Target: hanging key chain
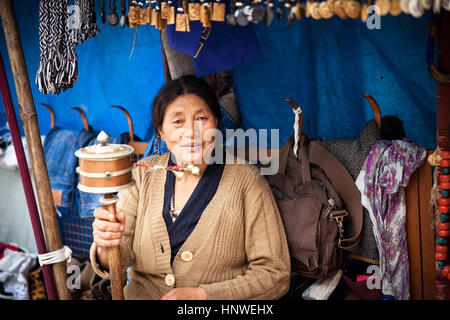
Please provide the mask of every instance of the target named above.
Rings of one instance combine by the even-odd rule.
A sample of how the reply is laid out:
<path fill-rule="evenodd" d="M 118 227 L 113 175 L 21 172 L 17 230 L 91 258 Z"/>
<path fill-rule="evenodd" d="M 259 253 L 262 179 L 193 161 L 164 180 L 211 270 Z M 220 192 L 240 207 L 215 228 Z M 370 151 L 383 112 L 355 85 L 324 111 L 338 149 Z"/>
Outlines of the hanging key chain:
<path fill-rule="evenodd" d="M 284 2 L 283 0 L 279 0 L 278 3 L 278 5 L 276 9 L 277 18 L 280 22 L 281 21 L 284 19 Z"/>
<path fill-rule="evenodd" d="M 235 0 L 230 0 L 230 10 L 228 14 L 227 15 L 226 20 L 228 25 L 232 27 L 238 26 L 237 25 L 237 23 L 235 15 L 236 6 L 235 5 Z"/>
<path fill-rule="evenodd" d="M 361 10 L 361 5 L 358 1 L 354 0 L 350 0 L 346 2 L 344 8 L 347 16 L 354 19 L 360 18 Z"/>
<path fill-rule="evenodd" d="M 201 0 L 200 13 L 200 20 L 204 28 L 211 27 L 211 4 L 208 2 L 204 0 Z"/>
<path fill-rule="evenodd" d="M 291 26 L 291 22 L 295 19 L 295 6 L 291 0 L 287 0 L 285 3 L 286 17 L 286 26 L 289 27 Z"/>
<path fill-rule="evenodd" d="M 168 10 L 166 22 L 168 25 L 172 25 L 175 24 L 175 7 L 172 0 L 168 0 L 167 4 L 168 6 Z"/>
<path fill-rule="evenodd" d="M 151 0 L 150 3 L 150 25 L 156 27 L 157 22 L 156 9 L 156 0 Z"/>
<path fill-rule="evenodd" d="M 243 27 L 243 26 L 247 26 L 249 23 L 249 19 L 248 21 L 247 16 L 244 11 L 245 3 L 241 1 L 237 1 L 236 4 L 236 9 L 234 14 L 236 19 L 237 25 Z"/>
<path fill-rule="evenodd" d="M 225 20 L 225 14 L 226 8 L 225 3 L 221 2 L 221 0 L 218 0 L 214 1 L 212 9 L 212 15 L 211 20 L 213 21 L 220 22 L 224 22 Z"/>
<path fill-rule="evenodd" d="M 169 15 L 169 6 L 168 1 L 163 0 L 161 3 L 161 18 L 167 20 L 167 19 Z"/>
<path fill-rule="evenodd" d="M 186 32 L 186 20 L 184 11 L 181 0 L 178 0 L 177 5 L 176 23 L 176 27 L 175 30 L 179 32 Z"/>
<path fill-rule="evenodd" d="M 188 9 L 187 0 L 182 0 L 184 12 L 185 12 L 186 29 L 187 32 L 190 32 L 190 22 Z"/>
<path fill-rule="evenodd" d="M 302 9 L 303 11 L 301 4 L 301 0 L 297 0 L 296 4 L 295 17 L 297 20 L 301 20 L 302 16 L 303 18 Z"/>
<path fill-rule="evenodd" d="M 273 0 L 266 0 L 265 5 L 265 21 L 266 25 L 270 27 L 272 25 L 274 17 L 274 5 L 272 1 Z"/>
<path fill-rule="evenodd" d="M 200 3 L 196 0 L 194 0 L 188 4 L 189 16 L 190 21 L 200 21 Z"/>
<path fill-rule="evenodd" d="M 121 5 L 120 10 L 121 15 L 120 16 L 120 25 L 123 29 L 125 27 L 126 23 L 126 10 L 125 6 L 126 0 L 120 0 Z"/>
<path fill-rule="evenodd" d="M 106 21 L 105 5 L 105 0 L 102 0 L 101 14 L 101 18 L 103 25 Z"/>
<path fill-rule="evenodd" d="M 412 16 L 416 18 L 420 18 L 424 13 L 424 9 L 420 0 L 411 0 L 409 3 L 409 9 L 411 13 Z"/>
<path fill-rule="evenodd" d="M 119 21 L 119 17 L 117 13 L 115 12 L 116 8 L 115 4 L 115 0 L 112 0 L 113 5 L 111 7 L 111 0 L 108 1 L 109 7 L 112 11 L 108 14 L 107 19 L 108 24 L 112 26 L 116 26 L 117 25 Z"/>
<path fill-rule="evenodd" d="M 254 0 L 252 4 L 251 11 L 250 15 L 251 13 L 252 18 L 251 22 L 255 24 L 259 23 L 264 20 L 266 12 L 264 8 L 261 4 L 261 1 L 263 0 Z"/>

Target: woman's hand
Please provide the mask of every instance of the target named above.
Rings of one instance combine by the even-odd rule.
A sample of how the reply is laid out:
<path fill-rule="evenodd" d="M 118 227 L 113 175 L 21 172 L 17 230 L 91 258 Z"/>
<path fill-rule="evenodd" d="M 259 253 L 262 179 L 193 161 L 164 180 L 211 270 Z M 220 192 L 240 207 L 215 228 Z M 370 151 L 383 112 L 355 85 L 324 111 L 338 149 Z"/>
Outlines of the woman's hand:
<path fill-rule="evenodd" d="M 207 294 L 204 289 L 197 287 L 185 287 L 183 288 L 175 288 L 170 291 L 162 297 L 162 300 L 207 300 Z"/>
<path fill-rule="evenodd" d="M 94 215 L 95 219 L 92 225 L 93 229 L 94 242 L 100 247 L 105 247 L 103 248 L 111 247 L 119 245 L 123 234 L 124 226 L 124 222 L 125 216 L 123 211 L 119 211 L 116 216 L 117 221 L 115 221 L 114 215 L 107 210 L 100 207 L 94 210 Z"/>
<path fill-rule="evenodd" d="M 123 211 L 119 211 L 116 215 L 117 221 L 115 221 L 114 215 L 108 211 L 100 207 L 94 210 L 94 215 L 95 219 L 92 225 L 94 241 L 97 245 L 97 257 L 100 264 L 105 271 L 109 269 L 108 253 L 105 249 L 109 247 L 117 246 L 119 245 L 123 234 L 125 215 Z"/>

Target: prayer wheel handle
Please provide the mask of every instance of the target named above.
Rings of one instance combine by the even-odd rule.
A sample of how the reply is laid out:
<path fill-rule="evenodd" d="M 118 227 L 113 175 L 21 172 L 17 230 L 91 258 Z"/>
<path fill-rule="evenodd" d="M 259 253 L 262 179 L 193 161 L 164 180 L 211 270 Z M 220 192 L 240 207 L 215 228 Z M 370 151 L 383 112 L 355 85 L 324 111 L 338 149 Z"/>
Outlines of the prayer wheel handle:
<path fill-rule="evenodd" d="M 108 247 L 108 260 L 110 277 L 111 287 L 111 294 L 113 300 L 124 300 L 122 280 L 122 273 L 120 263 L 120 255 L 119 246 Z M 110 193 L 105 195 L 100 199 L 100 203 L 102 206 L 102 208 L 112 213 L 114 217 L 112 222 L 117 222 L 117 218 L 116 203 L 118 199 L 114 194 Z"/>

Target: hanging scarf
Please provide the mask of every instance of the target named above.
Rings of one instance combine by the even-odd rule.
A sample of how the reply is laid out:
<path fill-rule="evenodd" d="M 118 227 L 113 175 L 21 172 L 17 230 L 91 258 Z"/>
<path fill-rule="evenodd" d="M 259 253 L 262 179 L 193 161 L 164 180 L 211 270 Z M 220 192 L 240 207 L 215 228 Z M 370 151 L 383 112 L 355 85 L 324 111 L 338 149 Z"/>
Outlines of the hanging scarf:
<path fill-rule="evenodd" d="M 63 90 L 71 88 L 74 84 L 78 77 L 78 59 L 75 48 L 77 43 L 81 43 L 90 37 L 96 35 L 98 30 L 91 0 L 76 0 L 75 6 L 68 7 L 68 0 L 41 0 L 39 10 L 40 65 L 36 77 L 36 83 L 40 92 L 47 94 L 49 93 L 58 94 Z M 69 17 L 69 8 L 73 11 Z"/>
<path fill-rule="evenodd" d="M 356 181 L 357 186 L 361 193 L 362 204 L 368 210 L 372 225 L 375 238 L 379 252 L 382 281 L 382 292 L 386 295 L 393 295 L 396 300 L 408 300 L 410 296 L 409 264 L 406 228 L 406 187 L 415 170 L 422 164 L 426 156 L 426 149 L 405 139 L 392 141 L 380 140 L 372 148 Z"/>
<path fill-rule="evenodd" d="M 80 24 L 81 24 L 79 29 L 73 29 L 74 33 L 74 37 L 77 43 L 80 44 L 92 37 L 95 37 L 99 31 L 99 29 L 96 22 L 96 18 L 94 5 L 93 0 L 75 0 L 75 5 L 79 7 L 81 11 L 79 11 L 81 19 Z"/>

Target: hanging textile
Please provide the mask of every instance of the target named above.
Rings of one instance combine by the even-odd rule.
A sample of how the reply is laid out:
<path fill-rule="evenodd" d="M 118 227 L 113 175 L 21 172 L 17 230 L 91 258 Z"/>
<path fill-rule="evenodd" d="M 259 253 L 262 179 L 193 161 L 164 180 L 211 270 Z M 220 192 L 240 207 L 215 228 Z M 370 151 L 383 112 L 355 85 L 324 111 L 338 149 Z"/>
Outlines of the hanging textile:
<path fill-rule="evenodd" d="M 78 13 L 80 18 L 79 20 L 74 20 L 79 28 L 72 28 L 74 34 L 74 38 L 77 44 L 81 44 L 88 39 L 96 36 L 99 30 L 96 20 L 95 8 L 93 0 L 75 0 L 75 7 L 79 8 L 74 13 Z"/>
<path fill-rule="evenodd" d="M 382 291 L 384 295 L 393 295 L 396 300 L 408 300 L 410 296 L 410 288 L 409 265 L 406 228 L 406 187 L 413 173 L 423 162 L 426 156 L 426 149 L 405 139 L 391 141 L 383 140 L 377 141 L 370 152 L 356 181 L 357 186 L 361 193 L 362 204 L 369 212 L 375 238 L 379 252 L 380 262 L 380 270 L 382 278 Z"/>
<path fill-rule="evenodd" d="M 68 0 L 41 0 L 39 8 L 39 22 L 40 58 L 40 63 L 35 82 L 40 92 L 46 94 L 50 93 L 57 94 L 72 87 L 78 77 L 78 59 L 75 48 L 78 43 L 82 43 L 87 39 L 95 35 L 99 32 L 95 19 L 95 15 L 94 8 L 90 0 L 77 0 L 74 6 L 68 6 Z"/>

